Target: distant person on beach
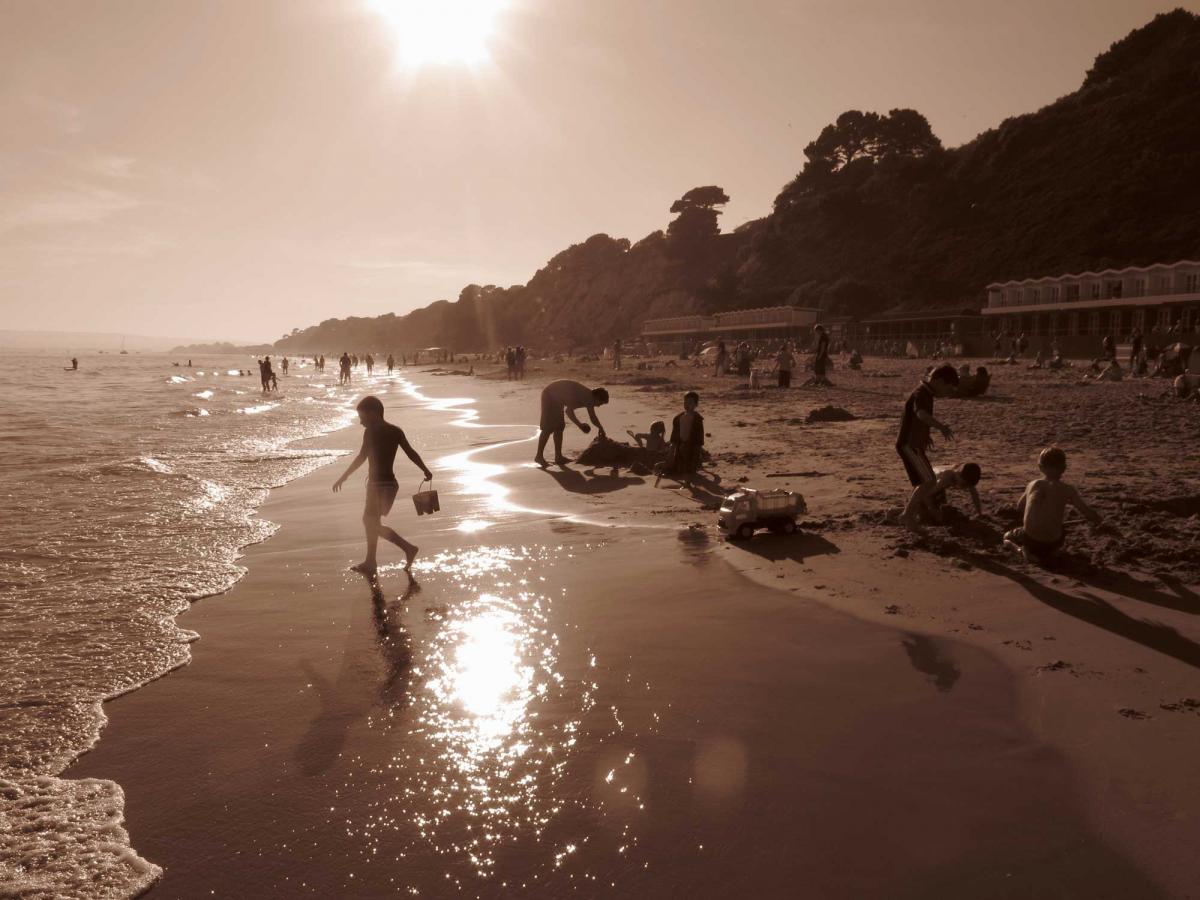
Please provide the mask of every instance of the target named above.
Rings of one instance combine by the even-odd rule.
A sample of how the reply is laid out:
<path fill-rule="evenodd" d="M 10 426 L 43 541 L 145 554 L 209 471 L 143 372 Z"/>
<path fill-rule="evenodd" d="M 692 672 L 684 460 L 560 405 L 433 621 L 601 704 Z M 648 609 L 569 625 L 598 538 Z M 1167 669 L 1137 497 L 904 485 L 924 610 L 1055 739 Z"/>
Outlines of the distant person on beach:
<path fill-rule="evenodd" d="M 1142 333 L 1139 328 L 1134 328 L 1130 338 L 1130 345 L 1129 366 L 1132 371 L 1136 366 L 1137 360 L 1143 349 L 1144 341 Z"/>
<path fill-rule="evenodd" d="M 1107 358 L 1107 363 L 1102 369 L 1099 364 L 1105 360 L 1099 360 L 1092 364 L 1093 373 L 1085 373 L 1082 379 L 1083 382 L 1093 381 L 1118 382 L 1123 381 L 1124 373 L 1115 357 Z"/>
<path fill-rule="evenodd" d="M 704 421 L 698 410 L 700 399 L 698 392 L 690 391 L 683 396 L 684 411 L 673 418 L 671 435 L 669 441 L 668 470 L 679 478 L 684 486 L 688 488 L 700 466 L 704 440 Z"/>
<path fill-rule="evenodd" d="M 792 372 L 794 365 L 794 361 L 789 342 L 784 342 L 776 357 L 775 366 L 778 387 L 782 389 L 789 388 L 791 384 Z"/>
<path fill-rule="evenodd" d="M 1018 505 L 1018 515 L 1022 516 L 1023 525 L 1007 532 L 1002 540 L 1009 549 L 1019 549 L 1027 562 L 1043 564 L 1052 559 L 1065 543 L 1064 521 L 1068 505 L 1073 506 L 1093 524 L 1100 523 L 1100 515 L 1084 502 L 1077 489 L 1061 480 L 1068 464 L 1064 451 L 1056 447 L 1043 449 L 1039 457 L 1038 467 L 1044 476 L 1029 483 Z"/>
<path fill-rule="evenodd" d="M 407 541 L 391 528 L 382 524 L 382 518 L 390 513 L 399 489 L 393 469 L 397 449 L 403 449 L 407 456 L 422 472 L 426 480 L 432 480 L 432 474 L 419 455 L 411 446 L 402 430 L 384 419 L 384 405 L 376 396 L 366 396 L 357 405 L 360 422 L 364 428 L 363 443 L 358 454 L 332 488 L 337 493 L 346 481 L 364 462 L 368 462 L 368 473 L 365 505 L 362 519 L 365 529 L 367 545 L 365 559 L 352 569 L 368 576 L 375 576 L 377 568 L 377 545 L 380 535 L 404 551 L 406 559 L 404 569 L 411 575 L 411 565 L 417 554 L 419 548 Z"/>
<path fill-rule="evenodd" d="M 344 351 L 339 361 L 339 384 L 344 385 L 350 384 L 351 378 L 351 371 L 352 361 L 348 353 Z"/>
<path fill-rule="evenodd" d="M 1112 334 L 1107 334 L 1103 337 L 1102 344 L 1102 358 L 1116 360 L 1116 349 Z"/>
<path fill-rule="evenodd" d="M 959 383 L 958 373 L 951 364 L 942 364 L 926 376 L 905 402 L 896 448 L 913 487 L 918 487 L 926 482 L 935 480 L 935 474 L 927 456 L 927 451 L 931 444 L 931 429 L 936 428 L 948 441 L 954 437 L 951 428 L 934 417 L 934 398 L 950 396 L 957 390 Z"/>
<path fill-rule="evenodd" d="M 603 388 L 590 389 L 578 382 L 564 379 L 553 382 L 544 388 L 541 395 L 540 431 L 535 463 L 544 468 L 548 465 L 544 456 L 546 444 L 553 436 L 555 452 L 555 464 L 562 465 L 569 462 L 562 454 L 562 441 L 568 417 L 585 434 L 590 433 L 590 426 L 579 421 L 575 410 L 585 408 L 592 423 L 597 427 L 600 437 L 605 437 L 605 430 L 596 415 L 595 408 L 607 404 L 609 400 L 608 391 Z"/>
<path fill-rule="evenodd" d="M 389 354 L 387 358 L 387 370 L 389 375 L 392 374 L 395 368 L 395 359 L 393 355 Z"/>
<path fill-rule="evenodd" d="M 915 488 L 903 512 L 901 521 L 912 530 L 920 530 L 920 517 L 922 512 L 940 523 L 943 519 L 942 510 L 946 493 L 951 490 L 963 490 L 970 496 L 977 516 L 983 513 L 977 486 L 981 478 L 981 467 L 975 463 L 966 463 L 956 467 L 947 467 L 935 469 L 935 478 L 920 485 Z"/>
<path fill-rule="evenodd" d="M 72 370 L 78 370 L 79 366 L 77 358 L 73 357 L 71 359 L 71 366 Z M 190 366 L 190 361 L 189 364 Z"/>
<path fill-rule="evenodd" d="M 372 355 L 368 353 L 365 357 L 365 365 L 368 375 L 373 374 L 374 363 L 374 359 Z"/>
<path fill-rule="evenodd" d="M 622 346 L 621 341 L 619 338 L 614 341 L 612 352 L 613 361 L 612 370 L 620 370 L 622 367 Z"/>
<path fill-rule="evenodd" d="M 826 375 L 829 359 L 829 336 L 823 325 L 818 324 L 814 326 L 814 336 L 815 340 L 813 366 L 814 376 L 805 382 L 805 386 L 832 386 Z"/>
<path fill-rule="evenodd" d="M 504 355 L 506 366 L 506 376 L 507 380 L 514 380 L 516 375 L 516 352 L 514 347 L 507 347 Z"/>
<path fill-rule="evenodd" d="M 728 352 L 724 340 L 717 341 L 717 348 L 714 371 L 714 374 L 719 377 L 724 376 L 728 368 Z"/>
<path fill-rule="evenodd" d="M 849 359 L 849 367 L 853 370 L 861 370 L 863 363 L 863 358 L 857 347 L 851 351 Z"/>
<path fill-rule="evenodd" d="M 278 379 L 276 373 L 271 372 L 269 379 L 270 389 L 273 393 L 278 391 Z"/>
<path fill-rule="evenodd" d="M 285 356 L 281 362 L 281 368 L 282 372 L 285 376 L 288 374 L 289 366 L 289 359 Z"/>
<path fill-rule="evenodd" d="M 260 362 L 260 372 L 263 392 L 269 392 L 271 389 L 271 381 L 274 375 L 271 361 L 269 355 Z"/>
<path fill-rule="evenodd" d="M 528 354 L 525 346 L 518 346 L 515 351 L 516 357 L 516 375 L 519 380 L 524 380 L 526 373 L 526 363 Z"/>

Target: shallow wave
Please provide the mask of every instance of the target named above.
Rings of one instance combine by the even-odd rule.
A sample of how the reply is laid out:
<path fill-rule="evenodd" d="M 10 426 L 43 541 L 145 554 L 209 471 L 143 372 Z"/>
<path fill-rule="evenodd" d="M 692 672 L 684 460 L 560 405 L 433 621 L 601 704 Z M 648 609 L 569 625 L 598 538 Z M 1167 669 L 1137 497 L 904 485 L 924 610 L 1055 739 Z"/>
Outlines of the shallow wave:
<path fill-rule="evenodd" d="M 269 400 L 253 415 L 231 415 L 247 402 L 222 373 L 246 361 L 234 358 L 191 378 L 162 376 L 169 360 L 143 356 L 89 360 L 91 381 L 49 385 L 62 402 L 32 397 L 12 376 L 28 360 L 0 358 L 0 396 L 6 451 L 0 459 L 0 492 L 20 498 L 0 519 L 0 798 L 0 897 L 126 897 L 140 892 L 158 876 L 158 869 L 131 850 L 121 822 L 123 794 L 112 782 L 70 780 L 53 777 L 94 743 L 104 722 L 102 701 L 137 688 L 188 662 L 194 633 L 177 626 L 174 618 L 193 601 L 226 590 L 245 573 L 237 561 L 243 547 L 270 537 L 276 526 L 254 516 L 270 489 L 316 469 L 342 453 L 294 447 L 293 442 L 338 429 L 349 422 L 348 397 L 308 404 Z M 184 381 L 205 396 L 206 406 L 179 410 L 177 387 Z M 291 377 L 309 393 L 325 388 L 321 379 Z"/>

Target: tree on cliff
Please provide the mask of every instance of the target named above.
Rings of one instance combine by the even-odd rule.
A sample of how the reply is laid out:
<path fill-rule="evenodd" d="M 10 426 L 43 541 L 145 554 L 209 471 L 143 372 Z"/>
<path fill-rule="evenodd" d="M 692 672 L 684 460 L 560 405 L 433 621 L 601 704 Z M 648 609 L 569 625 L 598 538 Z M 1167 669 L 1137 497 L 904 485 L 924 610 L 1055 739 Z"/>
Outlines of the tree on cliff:
<path fill-rule="evenodd" d="M 729 202 L 729 196 L 719 186 L 705 186 L 691 189 L 671 205 L 670 212 L 678 215 L 668 226 L 667 233 L 671 243 L 676 249 L 686 251 L 699 248 L 719 234 L 717 218 L 721 212 L 716 208 Z"/>
<path fill-rule="evenodd" d="M 886 160 L 922 158 L 940 150 L 942 146 L 925 117 L 914 109 L 893 109 L 887 114 L 850 110 L 841 114 L 834 123 L 826 126 L 817 138 L 805 147 L 804 154 L 807 160 L 801 173 L 787 185 L 776 200 L 776 208 L 789 205 L 800 195 L 822 190 L 833 183 L 833 175 L 861 161 L 867 161 L 868 165 Z"/>

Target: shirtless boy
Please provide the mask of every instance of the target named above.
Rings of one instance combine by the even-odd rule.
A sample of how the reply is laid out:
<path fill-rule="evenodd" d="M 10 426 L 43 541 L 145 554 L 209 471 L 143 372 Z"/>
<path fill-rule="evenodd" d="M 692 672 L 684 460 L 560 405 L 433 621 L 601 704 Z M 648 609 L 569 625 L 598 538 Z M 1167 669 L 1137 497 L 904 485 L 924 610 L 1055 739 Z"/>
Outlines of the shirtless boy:
<path fill-rule="evenodd" d="M 605 431 L 595 412 L 595 407 L 607 404 L 609 400 L 608 392 L 603 388 L 589 389 L 581 383 L 571 380 L 559 380 L 552 383 L 542 390 L 541 401 L 540 432 L 535 462 L 543 468 L 547 467 L 544 452 L 548 440 L 553 436 L 555 453 L 555 464 L 562 465 L 569 462 L 562 454 L 562 444 L 567 416 L 585 434 L 590 433 L 590 426 L 579 421 L 575 411 L 580 408 L 585 408 L 592 423 L 596 426 L 601 437 L 605 437 Z"/>
<path fill-rule="evenodd" d="M 403 449 L 410 460 L 420 469 L 427 480 L 432 480 L 432 474 L 416 451 L 411 447 L 402 429 L 384 420 L 384 406 L 376 396 L 366 396 L 357 404 L 357 413 L 365 430 L 361 449 L 342 476 L 333 484 L 333 492 L 339 492 L 344 482 L 365 462 L 369 463 L 365 506 L 362 518 L 366 534 L 367 550 L 365 560 L 352 569 L 368 576 L 374 576 L 377 568 L 376 554 L 378 538 L 382 536 L 400 548 L 406 555 L 405 571 L 411 573 L 411 565 L 418 552 L 418 547 L 408 542 L 381 521 L 391 510 L 398 492 L 398 486 L 393 469 L 397 448 Z"/>
<path fill-rule="evenodd" d="M 1060 448 L 1052 447 L 1041 451 L 1038 465 L 1044 476 L 1029 483 L 1018 507 L 1018 514 L 1023 515 L 1023 525 L 1004 534 L 1004 544 L 1011 549 L 1019 549 L 1028 563 L 1044 563 L 1050 560 L 1062 546 L 1065 540 L 1064 522 L 1067 505 L 1073 506 L 1093 524 L 1100 522 L 1100 516 L 1084 502 L 1076 488 L 1061 481 L 1067 465 L 1065 453 Z"/>

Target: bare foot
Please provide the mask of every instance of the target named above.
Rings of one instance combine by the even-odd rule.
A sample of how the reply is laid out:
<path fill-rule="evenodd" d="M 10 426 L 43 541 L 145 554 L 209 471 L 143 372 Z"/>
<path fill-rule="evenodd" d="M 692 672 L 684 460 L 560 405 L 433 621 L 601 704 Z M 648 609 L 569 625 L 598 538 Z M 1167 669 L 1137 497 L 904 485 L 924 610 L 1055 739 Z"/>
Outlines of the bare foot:
<path fill-rule="evenodd" d="M 406 552 L 406 562 L 403 568 L 407 572 L 409 572 L 411 578 L 411 566 L 418 552 L 419 548 L 415 546 L 412 546 L 411 550 Z"/>
<path fill-rule="evenodd" d="M 350 570 L 368 576 L 374 576 L 377 571 L 377 567 L 375 563 L 365 561 L 350 567 Z"/>
<path fill-rule="evenodd" d="M 539 456 L 534 458 L 535 463 L 540 467 L 544 469 L 548 467 L 548 464 L 544 457 Z"/>
<path fill-rule="evenodd" d="M 559 456 L 555 458 L 555 464 L 559 466 L 563 466 L 567 465 L 572 461 L 568 458 Z"/>

